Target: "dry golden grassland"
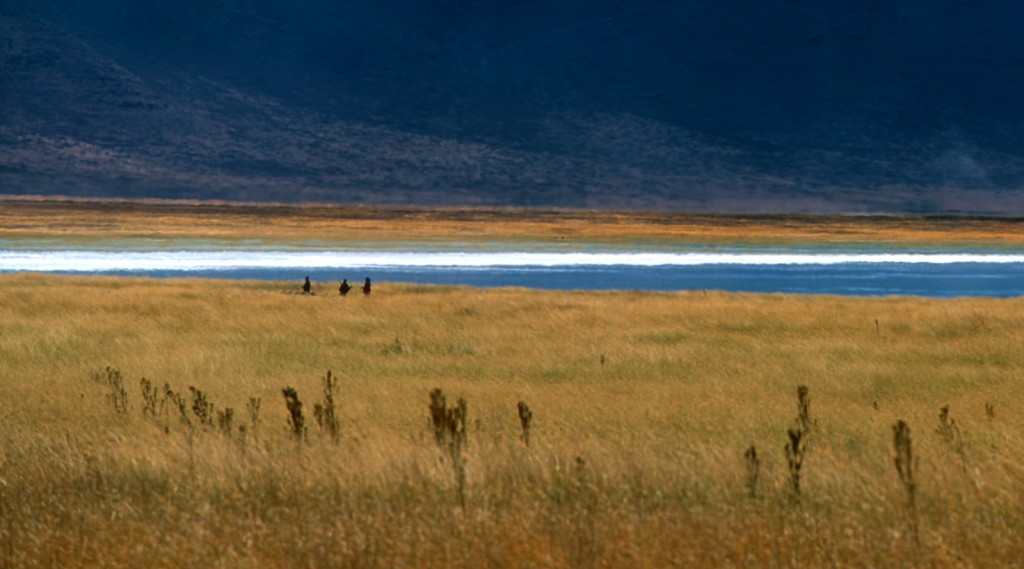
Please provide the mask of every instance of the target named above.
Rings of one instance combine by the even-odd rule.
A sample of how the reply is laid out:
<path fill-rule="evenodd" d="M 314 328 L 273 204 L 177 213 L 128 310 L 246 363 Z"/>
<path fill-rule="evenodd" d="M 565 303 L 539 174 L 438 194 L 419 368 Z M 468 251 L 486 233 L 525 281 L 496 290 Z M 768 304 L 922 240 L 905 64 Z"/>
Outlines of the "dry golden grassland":
<path fill-rule="evenodd" d="M 819 216 L 737 216 L 666 213 L 617 213 L 600 211 L 466 208 L 458 209 L 379 208 L 335 206 L 300 206 L 122 201 L 58 201 L 0 197 L 0 239 L 37 238 L 70 238 L 82 241 L 143 238 L 156 240 L 182 238 L 225 240 L 255 239 L 267 243 L 303 244 L 314 238 L 319 244 L 336 245 L 364 242 L 412 241 L 423 242 L 551 241 L 633 243 L 737 242 L 750 243 L 843 242 L 925 244 L 972 244 L 1000 247 L 1024 246 L 1024 224 L 1019 219 Z"/>
<path fill-rule="evenodd" d="M 298 284 L 3 275 L 0 289 L 0 567 L 877 567 L 1020 566 L 1024 552 L 1024 299 L 851 298 L 707 293 L 556 292 L 379 284 L 371 297 L 338 297 L 332 286 L 299 296 Z M 468 402 L 465 449 L 436 444 L 428 406 L 433 388 Z M 894 464 L 893 425 L 902 418 L 911 428 L 914 506 Z M 327 408 L 323 381 L 329 369 L 336 378 L 337 441 L 317 425 L 313 407 Z M 804 434 L 799 497 L 793 492 L 786 450 L 791 428 Z M 306 434 L 296 441 L 282 391 L 293 386 L 303 404 Z M 798 422 L 797 386 L 810 388 L 809 425 Z M 533 410 L 529 447 L 522 442 L 518 401 Z M 760 465 L 753 488 L 744 452 L 754 445 Z M 155 386 L 155 414 L 148 411 L 141 378 Z M 201 422 L 202 401 L 213 404 L 209 426 Z M 121 372 L 120 384 L 103 370 L 109 366 Z M 940 423 L 941 407 L 955 423 Z M 167 387 L 185 404 L 180 411 Z"/>

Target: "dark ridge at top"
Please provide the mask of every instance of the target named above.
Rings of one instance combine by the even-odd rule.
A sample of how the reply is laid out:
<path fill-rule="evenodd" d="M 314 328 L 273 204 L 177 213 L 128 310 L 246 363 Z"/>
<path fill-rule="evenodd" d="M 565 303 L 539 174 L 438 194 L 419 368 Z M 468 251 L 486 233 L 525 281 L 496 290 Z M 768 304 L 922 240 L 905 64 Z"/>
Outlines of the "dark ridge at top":
<path fill-rule="evenodd" d="M 0 0 L 0 193 L 53 195 L 430 205 L 502 205 L 738 212 L 854 212 L 1013 215 L 1021 211 L 1024 69 L 1024 4 L 961 0 L 793 1 L 473 2 L 390 0 L 327 1 L 229 0 L 142 2 L 131 0 Z"/>

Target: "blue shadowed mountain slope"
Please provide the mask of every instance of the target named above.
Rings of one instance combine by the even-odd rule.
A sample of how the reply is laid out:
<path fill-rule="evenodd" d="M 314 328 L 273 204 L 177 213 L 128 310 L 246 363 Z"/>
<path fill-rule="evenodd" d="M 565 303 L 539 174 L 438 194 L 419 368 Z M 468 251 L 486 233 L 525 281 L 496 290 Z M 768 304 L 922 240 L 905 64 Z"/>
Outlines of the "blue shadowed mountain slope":
<path fill-rule="evenodd" d="M 534 205 L 739 211 L 869 211 L 1019 214 L 1024 170 L 1022 138 L 1024 81 L 1023 7 L 1015 3 L 957 0 L 869 2 L 837 1 L 543 2 L 359 1 L 185 0 L 155 3 L 132 0 L 0 0 L 0 192 L 370 203 Z"/>

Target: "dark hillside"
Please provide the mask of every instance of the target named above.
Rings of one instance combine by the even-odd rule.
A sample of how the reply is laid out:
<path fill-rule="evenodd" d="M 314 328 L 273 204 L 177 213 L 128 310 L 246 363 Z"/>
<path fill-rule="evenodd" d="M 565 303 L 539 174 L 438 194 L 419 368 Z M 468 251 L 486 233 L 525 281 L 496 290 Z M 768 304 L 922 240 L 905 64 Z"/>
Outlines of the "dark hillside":
<path fill-rule="evenodd" d="M 612 2 L 337 0 L 180 0 L 172 3 L 123 0 L 0 0 L 0 193 L 400 204 L 530 205 L 719 211 L 1020 213 L 1024 178 L 1024 113 L 1018 103 L 1024 94 L 1024 4 L 959 0 L 871 2 L 836 1 Z"/>

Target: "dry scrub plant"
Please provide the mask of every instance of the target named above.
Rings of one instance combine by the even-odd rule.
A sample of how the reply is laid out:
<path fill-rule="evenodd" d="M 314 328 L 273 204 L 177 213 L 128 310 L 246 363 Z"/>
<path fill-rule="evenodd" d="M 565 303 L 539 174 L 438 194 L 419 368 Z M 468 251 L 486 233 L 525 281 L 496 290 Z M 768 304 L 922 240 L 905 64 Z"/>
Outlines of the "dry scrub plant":
<path fill-rule="evenodd" d="M 257 397 L 249 397 L 247 404 L 247 409 L 250 421 L 250 430 L 253 437 L 258 439 L 261 425 L 260 409 L 261 407 L 261 398 Z"/>
<path fill-rule="evenodd" d="M 895 457 L 894 462 L 901 483 L 907 495 L 907 509 L 912 533 L 915 543 L 919 543 L 919 536 L 916 503 L 916 482 L 914 478 L 915 465 L 912 450 L 910 431 L 909 427 L 905 421 L 899 420 L 893 427 Z"/>
<path fill-rule="evenodd" d="M 788 429 L 788 441 L 785 447 L 786 452 L 790 486 L 792 494 L 792 500 L 798 503 L 801 491 L 800 483 L 801 479 L 801 470 L 806 454 L 807 439 L 804 432 L 799 429 Z"/>
<path fill-rule="evenodd" d="M 120 416 L 126 416 L 129 411 L 127 393 L 124 386 L 123 376 L 117 368 L 108 366 L 102 371 L 93 373 L 91 377 L 93 381 L 107 387 L 108 391 L 106 398 L 113 408 L 116 414 Z"/>
<path fill-rule="evenodd" d="M 816 423 L 810 416 L 810 409 L 809 390 L 807 386 L 801 385 L 797 388 L 798 400 L 798 413 L 794 427 L 788 430 L 788 442 L 785 447 L 792 497 L 794 501 L 798 501 L 801 493 L 801 473 L 808 445 L 809 436 Z"/>
<path fill-rule="evenodd" d="M 302 404 L 295 389 L 291 387 L 287 387 L 282 390 L 286 405 L 289 415 L 288 420 L 292 433 L 296 440 L 301 441 L 305 438 L 306 430 L 305 425 L 305 421 L 302 410 Z"/>
<path fill-rule="evenodd" d="M 323 387 L 324 402 L 314 404 L 314 416 L 321 433 L 326 432 L 332 441 L 337 441 L 339 433 L 339 426 L 336 414 L 335 396 L 337 391 L 337 379 L 334 377 L 329 369 L 322 381 Z"/>
<path fill-rule="evenodd" d="M 193 386 L 189 386 L 192 401 L 191 408 L 195 416 L 198 418 L 200 426 L 205 428 L 213 426 L 215 418 L 214 406 L 203 391 Z"/>
<path fill-rule="evenodd" d="M 447 427 L 446 417 L 447 407 L 445 395 L 440 388 L 436 388 L 430 392 L 430 404 L 429 408 L 431 417 L 431 423 L 435 439 L 437 445 L 443 447 L 446 435 Z"/>
<path fill-rule="evenodd" d="M 754 499 L 756 495 L 761 463 L 757 453 L 755 445 L 752 444 L 744 453 L 744 459 L 746 479 L 746 484 L 749 496 Z"/>
<path fill-rule="evenodd" d="M 810 432 L 816 425 L 817 421 L 810 418 L 810 409 L 809 388 L 804 385 L 800 385 L 797 390 L 798 394 L 798 414 L 796 422 L 798 428 L 806 434 Z"/>
<path fill-rule="evenodd" d="M 939 415 L 939 425 L 936 430 L 936 432 L 949 449 L 959 457 L 961 461 L 961 465 L 966 469 L 966 457 L 964 444 L 960 429 L 957 423 L 949 414 L 949 405 L 941 407 Z"/>
<path fill-rule="evenodd" d="M 523 401 L 519 401 L 517 405 L 519 418 L 521 423 L 522 433 L 521 437 L 525 446 L 529 447 L 530 443 L 530 431 L 533 414 L 528 405 Z"/>
<path fill-rule="evenodd" d="M 947 405 L 940 408 L 939 419 L 939 425 L 936 429 L 936 433 L 939 435 L 943 442 L 951 446 L 956 446 L 960 438 L 959 428 L 955 420 L 949 414 L 949 406 Z"/>
<path fill-rule="evenodd" d="M 466 481 L 465 460 L 463 452 L 467 442 L 466 422 L 468 413 L 466 399 L 460 398 L 455 406 L 448 407 L 444 393 L 440 388 L 436 388 L 430 392 L 430 409 L 432 425 L 435 436 L 435 440 L 439 447 L 446 450 L 451 462 L 460 504 L 465 509 L 465 489 Z"/>
<path fill-rule="evenodd" d="M 233 434 L 234 418 L 234 409 L 230 407 L 226 407 L 225 409 L 216 411 L 218 428 L 222 434 L 229 437 Z"/>
<path fill-rule="evenodd" d="M 170 403 L 178 411 L 178 415 L 182 423 L 187 427 L 189 431 L 193 431 L 195 426 L 188 412 L 188 404 L 184 396 L 179 392 L 175 392 L 171 387 L 169 383 L 165 383 L 164 388 L 164 399 L 165 403 Z M 169 424 L 164 427 L 169 429 Z"/>
<path fill-rule="evenodd" d="M 159 391 L 154 384 L 144 377 L 140 379 L 140 385 L 142 393 L 143 405 L 143 415 L 147 417 L 155 419 L 158 413 L 158 407 Z"/>

